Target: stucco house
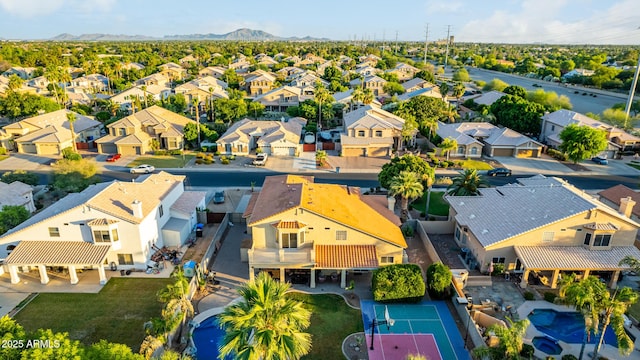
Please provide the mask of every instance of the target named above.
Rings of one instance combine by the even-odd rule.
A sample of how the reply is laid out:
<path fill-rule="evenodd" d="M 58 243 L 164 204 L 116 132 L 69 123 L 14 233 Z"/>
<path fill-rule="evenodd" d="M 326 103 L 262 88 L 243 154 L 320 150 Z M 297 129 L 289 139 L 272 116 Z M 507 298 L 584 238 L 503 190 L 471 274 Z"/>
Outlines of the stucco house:
<path fill-rule="evenodd" d="M 632 200 L 636 204 L 640 204 L 640 193 L 624 185 L 620 184 L 598 192 L 599 200 L 608 206 L 615 208 L 619 208 L 626 201 Z M 640 205 L 638 206 L 633 206 L 630 218 L 636 221 L 640 221 Z"/>
<path fill-rule="evenodd" d="M 108 134 L 96 141 L 99 153 L 104 154 L 141 155 L 152 150 L 152 141 L 157 140 L 160 149 L 171 150 L 184 149 L 184 127 L 191 122 L 195 125 L 195 121 L 155 105 L 107 125 Z"/>
<path fill-rule="evenodd" d="M 19 287 L 21 272 L 36 272 L 29 277 L 38 276 L 43 285 L 49 282 L 49 267 L 64 267 L 68 272 L 71 284 L 78 284 L 77 270 L 98 270 L 101 285 L 106 283 L 105 268 L 116 269 L 134 269 L 145 270 L 155 247 L 178 247 L 185 243 L 197 222 L 196 208 L 205 206 L 205 192 L 184 191 L 184 177 L 161 172 L 142 177 L 140 181 L 128 182 L 115 181 L 93 185 L 81 192 L 68 195 L 9 231 L 0 237 L 0 259 L 5 259 L 1 269 L 9 272 L 12 284 Z"/>
<path fill-rule="evenodd" d="M 227 99 L 228 97 L 226 90 L 228 86 L 226 82 L 217 79 L 211 76 L 206 76 L 201 78 L 193 80 L 178 86 L 174 89 L 175 94 L 183 94 L 189 106 L 192 106 L 194 99 L 199 99 L 199 102 L 204 102 L 209 101 L 212 96 L 215 99 L 223 98 Z"/>
<path fill-rule="evenodd" d="M 255 97 L 268 92 L 273 89 L 276 79 L 275 75 L 265 71 L 261 70 L 257 70 L 245 76 L 245 83 L 244 87 L 247 91 L 247 95 L 251 97 Z"/>
<path fill-rule="evenodd" d="M 397 63 L 393 69 L 386 70 L 387 73 L 391 73 L 397 75 L 398 79 L 402 82 L 413 78 L 420 70 L 415 67 L 405 63 Z"/>
<path fill-rule="evenodd" d="M 37 68 L 33 67 L 23 67 L 13 66 L 1 74 L 7 78 L 14 74 L 24 80 L 27 80 L 31 78 L 36 74 Z"/>
<path fill-rule="evenodd" d="M 374 96 L 380 96 L 385 94 L 384 87 L 386 85 L 387 81 L 382 78 L 375 75 L 371 75 L 369 76 L 365 76 L 364 79 L 355 79 L 350 82 L 350 86 L 353 88 L 361 86 L 365 89 L 369 89 L 373 92 Z"/>
<path fill-rule="evenodd" d="M 182 80 L 187 76 L 187 70 L 180 65 L 172 62 L 170 62 L 159 66 L 160 72 L 163 75 L 171 81 Z"/>
<path fill-rule="evenodd" d="M 406 92 L 410 92 L 426 88 L 430 88 L 435 87 L 435 85 L 423 79 L 419 78 L 414 78 L 409 80 L 402 83 L 401 84 L 401 85 L 405 91 Z"/>
<path fill-rule="evenodd" d="M 259 149 L 266 154 L 273 155 L 296 156 L 302 152 L 302 145 L 300 141 L 303 129 L 306 124 L 306 120 L 298 117 L 289 119 L 285 121 L 265 121 L 244 119 L 235 123 L 216 141 L 217 149 L 221 154 L 248 154 L 254 150 Z"/>
<path fill-rule="evenodd" d="M 71 80 L 70 85 L 71 88 L 78 88 L 82 89 L 86 92 L 102 92 L 107 90 L 109 81 L 107 77 L 101 74 L 91 74 L 83 76 Z"/>
<path fill-rule="evenodd" d="M 450 205 L 449 221 L 453 224 L 454 239 L 463 249 L 465 266 L 486 272 L 492 264 L 503 264 L 507 272 L 522 274 L 521 286 L 525 287 L 535 278 L 543 285 L 556 288 L 560 277 L 569 273 L 577 273 L 582 276 L 594 275 L 602 277 L 612 289 L 616 285 L 620 272 L 628 267 L 618 264 L 626 256 L 640 257 L 640 252 L 634 243 L 640 224 L 629 218 L 634 205 L 634 201 L 625 201 L 618 210 L 611 208 L 561 179 L 537 175 L 532 177 L 518 179 L 518 183 L 482 189 L 479 196 L 445 196 Z"/>
<path fill-rule="evenodd" d="M 222 79 L 226 70 L 225 68 L 218 66 L 210 66 L 212 67 L 207 67 L 199 71 L 199 76 L 211 76 L 217 79 Z"/>
<path fill-rule="evenodd" d="M 120 105 L 122 109 L 132 110 L 132 104 L 137 98 L 142 106 L 145 102 L 143 98 L 151 96 L 156 101 L 165 100 L 172 94 L 172 90 L 170 87 L 163 85 L 152 84 L 148 85 L 136 85 L 117 94 L 110 97 L 109 100 Z"/>
<path fill-rule="evenodd" d="M 254 101 L 264 105 L 266 111 L 281 112 L 285 112 L 289 107 L 296 106 L 308 99 L 313 99 L 313 95 L 305 94 L 304 89 L 291 86 L 283 86 L 257 96 Z"/>
<path fill-rule="evenodd" d="M 508 128 L 496 126 L 486 122 L 467 122 L 447 124 L 439 122 L 436 132 L 441 138 L 452 138 L 456 140 L 458 144 L 458 148 L 450 152 L 450 156 L 455 157 L 479 157 L 483 154 L 490 157 L 499 156 L 522 157 L 538 157 L 542 154 L 543 146 L 542 144 L 528 137 Z"/>
<path fill-rule="evenodd" d="M 345 105 L 343 108 L 343 114 L 345 114 L 359 108 L 360 108 L 366 105 L 359 101 L 353 101 L 353 95 L 354 89 L 348 89 L 347 91 L 341 92 L 337 92 L 332 95 L 336 103 L 339 103 Z M 380 103 L 377 99 L 373 99 L 371 105 L 378 107 L 382 107 L 382 103 Z"/>
<path fill-rule="evenodd" d="M 293 175 L 267 176 L 261 191 L 252 197 L 243 216 L 247 219 L 247 233 L 250 239 L 246 257 L 249 264 L 249 276 L 252 280 L 256 272 L 267 271 L 274 277 L 283 280 L 306 283 L 313 289 L 318 281 L 340 280 L 341 288 L 346 287 L 347 277 L 356 272 L 373 270 L 383 265 L 404 263 L 406 257 L 404 249 L 408 246 L 399 228 L 400 222 L 397 216 L 387 208 L 387 199 L 383 196 L 362 195 L 358 188 L 341 185 L 314 183 L 313 177 Z"/>
<path fill-rule="evenodd" d="M 36 209 L 33 199 L 33 187 L 20 181 L 15 181 L 9 184 L 0 181 L 0 210 L 5 206 L 22 206 L 32 214 Z"/>
<path fill-rule="evenodd" d="M 78 114 L 66 109 L 56 111 L 29 118 L 2 127 L 6 137 L 2 144 L 10 150 L 15 150 L 20 153 L 42 155 L 61 155 L 63 149 L 74 146 L 67 114 L 74 113 L 77 119 L 73 125 L 78 149 L 93 147 L 93 142 L 101 136 L 102 123 L 86 116 Z"/>
<path fill-rule="evenodd" d="M 463 99 L 465 100 L 472 99 L 476 104 L 481 105 L 490 106 L 499 99 L 506 95 L 505 93 L 495 90 L 490 91 L 479 95 L 472 95 Z"/>
<path fill-rule="evenodd" d="M 392 151 L 400 148 L 404 141 L 402 137 L 402 129 L 405 120 L 389 112 L 374 106 L 368 105 L 345 114 L 343 119 L 344 121 L 345 133 L 341 134 L 340 139 L 340 148 L 342 156 L 369 156 L 373 157 L 390 156 Z M 409 144 L 413 144 L 417 130 L 409 141 Z"/>

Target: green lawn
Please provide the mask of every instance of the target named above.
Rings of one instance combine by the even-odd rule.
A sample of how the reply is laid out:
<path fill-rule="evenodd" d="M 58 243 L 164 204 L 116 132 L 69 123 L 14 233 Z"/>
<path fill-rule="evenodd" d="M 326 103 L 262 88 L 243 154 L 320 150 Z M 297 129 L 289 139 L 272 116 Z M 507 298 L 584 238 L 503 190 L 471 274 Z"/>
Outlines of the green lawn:
<path fill-rule="evenodd" d="M 487 163 L 482 161 L 470 159 L 463 160 L 462 167 L 464 169 L 489 170 L 494 168 L 493 167 Z"/>
<path fill-rule="evenodd" d="M 638 320 L 640 320 L 640 301 L 634 304 L 629 308 L 628 313 L 630 315 L 635 319 Z"/>
<path fill-rule="evenodd" d="M 445 192 L 441 192 L 431 191 L 431 197 L 429 207 L 429 214 L 432 215 L 447 216 L 449 213 L 449 205 L 443 198 Z M 415 209 L 421 212 L 425 212 L 425 209 L 427 197 L 426 191 L 422 198 L 416 200 L 410 205 Z"/>
<path fill-rule="evenodd" d="M 34 331 L 40 328 L 48 328 L 56 332 L 68 332 L 71 339 L 76 339 L 87 345 L 97 342 L 103 338 L 111 342 L 127 344 L 136 354 L 145 335 L 143 324 L 151 318 L 160 316 L 162 305 L 157 299 L 156 293 L 170 283 L 172 279 L 111 278 L 100 293 L 94 294 L 70 293 L 41 293 L 21 311 L 15 316 L 15 320 L 19 323 L 28 331 Z"/>
<path fill-rule="evenodd" d="M 633 160 L 629 163 L 626 164 L 629 165 L 629 166 L 634 168 L 640 170 L 640 163 L 636 161 L 633 161 Z"/>
<path fill-rule="evenodd" d="M 343 340 L 350 334 L 363 331 L 362 317 L 360 311 L 352 308 L 347 305 L 341 296 L 327 294 L 313 295 L 291 292 L 287 296 L 305 303 L 305 307 L 311 310 L 312 314 L 311 321 L 311 325 L 307 330 L 312 336 L 312 349 L 309 355 L 305 356 L 303 359 L 311 360 L 315 359 L 319 360 L 340 359 L 344 358 L 341 348 Z"/>
<path fill-rule="evenodd" d="M 153 166 L 157 168 L 181 168 L 192 159 L 194 158 L 194 155 L 168 155 L 164 156 L 142 156 L 137 158 L 126 166 L 130 167 L 134 167 L 143 164 L 148 164 Z"/>

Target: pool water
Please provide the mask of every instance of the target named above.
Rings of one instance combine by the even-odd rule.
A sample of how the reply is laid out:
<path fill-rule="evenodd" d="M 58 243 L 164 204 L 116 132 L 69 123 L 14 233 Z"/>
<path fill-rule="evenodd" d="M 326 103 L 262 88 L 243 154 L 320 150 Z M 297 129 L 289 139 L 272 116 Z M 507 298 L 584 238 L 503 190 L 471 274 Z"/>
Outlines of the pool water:
<path fill-rule="evenodd" d="M 220 327 L 217 321 L 217 317 L 213 316 L 201 322 L 199 326 L 193 332 L 192 338 L 197 350 L 196 357 L 197 360 L 216 360 L 219 354 L 218 347 L 224 336 L 225 330 Z"/>
<path fill-rule="evenodd" d="M 585 324 L 583 315 L 578 312 L 561 312 L 551 309 L 534 309 L 528 316 L 529 320 L 538 330 L 555 339 L 570 343 L 582 343 L 584 339 L 585 329 Z M 604 340 L 606 344 L 617 346 L 617 340 L 614 332 L 609 325 L 606 330 Z M 592 333 L 586 342 L 592 344 L 598 341 L 599 336 Z"/>
<path fill-rule="evenodd" d="M 532 340 L 533 345 L 538 349 L 543 352 L 550 355 L 558 355 L 562 353 L 563 349 L 558 343 L 551 339 L 546 337 L 540 336 L 542 337 L 534 337 Z"/>

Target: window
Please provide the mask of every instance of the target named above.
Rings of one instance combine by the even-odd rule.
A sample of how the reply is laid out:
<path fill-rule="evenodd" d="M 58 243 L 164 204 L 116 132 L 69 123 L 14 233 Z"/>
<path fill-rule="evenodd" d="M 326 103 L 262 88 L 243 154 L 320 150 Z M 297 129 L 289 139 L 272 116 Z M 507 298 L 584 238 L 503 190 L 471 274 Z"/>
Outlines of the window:
<path fill-rule="evenodd" d="M 117 229 L 112 229 L 111 232 L 111 240 L 114 242 L 119 241 L 119 238 Z"/>
<path fill-rule="evenodd" d="M 382 131 L 380 130 L 376 130 L 375 132 L 375 136 L 378 137 L 382 137 Z"/>
<path fill-rule="evenodd" d="M 336 233 L 336 240 L 347 240 L 347 231 L 343 230 L 337 230 Z"/>
<path fill-rule="evenodd" d="M 464 154 L 464 148 L 463 146 L 459 146 L 457 149 L 457 153 L 460 154 Z"/>
<path fill-rule="evenodd" d="M 458 227 L 455 228 L 455 234 L 454 232 L 455 236 L 454 234 L 455 239 L 459 241 L 460 239 L 460 228 Z"/>
<path fill-rule="evenodd" d="M 542 241 L 545 242 L 552 242 L 554 237 L 554 232 L 544 232 L 542 237 Z"/>
<path fill-rule="evenodd" d="M 552 125 L 551 127 L 551 131 L 555 131 L 555 125 Z"/>
<path fill-rule="evenodd" d="M 159 217 L 161 218 L 163 215 L 163 207 L 161 204 L 158 209 Z"/>
<path fill-rule="evenodd" d="M 479 148 L 473 147 L 472 147 L 470 151 L 471 155 L 477 155 L 478 149 Z"/>
<path fill-rule="evenodd" d="M 505 262 L 505 257 L 495 257 L 493 258 L 492 259 L 492 263 L 495 264 L 504 264 Z"/>
<path fill-rule="evenodd" d="M 118 261 L 119 265 L 133 265 L 133 259 L 132 254 L 118 254 Z"/>
<path fill-rule="evenodd" d="M 363 130 L 358 130 L 357 136 L 360 137 L 364 137 L 365 135 L 365 131 Z"/>
<path fill-rule="evenodd" d="M 394 257 L 392 256 L 382 256 L 381 259 L 381 264 L 393 264 L 394 262 Z"/>
<path fill-rule="evenodd" d="M 48 229 L 50 237 L 60 237 L 59 227 L 49 227 Z"/>
<path fill-rule="evenodd" d="M 598 234 L 600 235 L 595 235 L 593 246 L 600 246 L 604 247 L 609 246 L 609 245 L 612 235 L 608 234 Z"/>
<path fill-rule="evenodd" d="M 590 243 L 592 235 L 591 233 L 586 233 L 585 236 L 584 245 L 590 245 Z"/>
<path fill-rule="evenodd" d="M 282 236 L 282 248 L 297 248 L 298 246 L 297 237 L 297 233 L 283 233 Z"/>
<path fill-rule="evenodd" d="M 95 242 L 110 242 L 110 234 L 108 230 L 94 230 L 93 233 Z"/>

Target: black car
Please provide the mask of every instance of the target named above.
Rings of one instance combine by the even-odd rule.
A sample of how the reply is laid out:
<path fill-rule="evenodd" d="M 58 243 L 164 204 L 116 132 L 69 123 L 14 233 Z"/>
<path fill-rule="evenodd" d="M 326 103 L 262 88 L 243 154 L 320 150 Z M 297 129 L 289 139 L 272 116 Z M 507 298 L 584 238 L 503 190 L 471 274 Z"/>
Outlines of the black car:
<path fill-rule="evenodd" d="M 511 176 L 512 174 L 511 170 L 506 168 L 494 168 L 496 169 L 489 170 L 487 173 L 488 176 Z"/>
<path fill-rule="evenodd" d="M 218 191 L 214 193 L 214 195 L 213 200 L 214 204 L 221 204 L 225 202 L 225 196 L 224 191 Z"/>

